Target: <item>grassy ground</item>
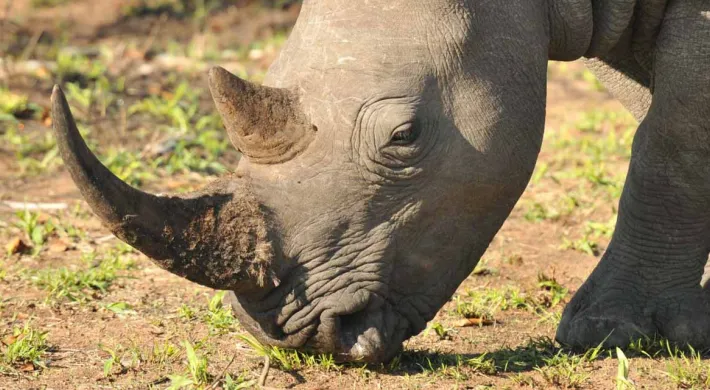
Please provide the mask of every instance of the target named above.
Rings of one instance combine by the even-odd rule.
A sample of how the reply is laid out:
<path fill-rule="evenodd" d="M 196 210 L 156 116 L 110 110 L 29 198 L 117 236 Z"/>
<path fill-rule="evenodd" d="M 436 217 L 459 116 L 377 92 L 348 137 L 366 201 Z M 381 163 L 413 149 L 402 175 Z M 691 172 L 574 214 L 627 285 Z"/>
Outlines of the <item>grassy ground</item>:
<path fill-rule="evenodd" d="M 158 0 L 126 1 L 6 0 L 0 16 L 0 146 L 0 240 L 4 248 L 0 263 L 0 389 L 35 388 L 209 388 L 236 389 L 253 387 L 262 370 L 263 355 L 271 358 L 268 386 L 304 388 L 649 388 L 709 388 L 710 366 L 693 350 L 680 351 L 661 340 L 643 340 L 624 351 L 595 349 L 578 354 L 563 350 L 552 341 L 562 308 L 595 265 L 608 242 L 626 170 L 635 122 L 578 63 L 550 63 L 547 130 L 540 160 L 529 187 L 480 264 L 424 332 L 408 341 L 402 354 L 385 366 L 338 365 L 328 356 L 314 356 L 260 346 L 246 335 L 221 301 L 222 293 L 197 286 L 163 271 L 115 239 L 92 216 L 63 168 L 49 129 L 48 100 L 53 83 L 62 83 L 84 134 L 105 163 L 124 180 L 148 190 L 178 192 L 193 189 L 235 166 L 239 156 L 227 142 L 208 95 L 204 69 L 217 63 L 244 77 L 259 81 L 280 48 L 299 10 L 287 1 L 238 1 L 234 2 Z M 15 210 L 7 201 L 57 204 L 58 210 Z"/>

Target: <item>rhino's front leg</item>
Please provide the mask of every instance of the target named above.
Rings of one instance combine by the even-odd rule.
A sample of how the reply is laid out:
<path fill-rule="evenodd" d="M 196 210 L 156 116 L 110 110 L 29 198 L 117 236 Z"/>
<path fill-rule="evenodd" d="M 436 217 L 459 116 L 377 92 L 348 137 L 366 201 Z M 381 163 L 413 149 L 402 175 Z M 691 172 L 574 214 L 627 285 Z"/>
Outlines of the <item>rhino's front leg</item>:
<path fill-rule="evenodd" d="M 582 347 L 595 345 L 606 339 L 608 345 L 627 345 L 630 339 L 657 334 L 679 343 L 689 343 L 697 347 L 710 347 L 710 294 L 699 285 L 708 258 L 710 229 L 710 3 L 702 0 L 671 1 L 657 42 L 654 67 L 655 87 L 651 106 L 635 137 L 629 172 L 620 204 L 618 221 L 610 246 L 597 267 L 567 307 L 557 333 L 557 339 L 564 344 Z"/>

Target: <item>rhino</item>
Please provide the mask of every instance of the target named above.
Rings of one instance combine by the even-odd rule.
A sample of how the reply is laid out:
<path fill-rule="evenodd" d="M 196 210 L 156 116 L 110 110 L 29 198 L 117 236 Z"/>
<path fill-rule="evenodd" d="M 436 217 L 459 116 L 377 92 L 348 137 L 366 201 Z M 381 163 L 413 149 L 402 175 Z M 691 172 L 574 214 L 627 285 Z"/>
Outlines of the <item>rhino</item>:
<path fill-rule="evenodd" d="M 623 346 L 638 337 L 659 335 L 675 342 L 710 348 L 710 300 L 700 281 L 710 246 L 710 2 L 704 0 L 366 0 L 305 0 L 289 39 L 261 86 L 241 79 L 218 67 L 209 70 L 209 88 L 231 142 L 244 156 L 233 171 L 196 192 L 183 195 L 153 195 L 128 186 L 103 166 L 82 140 L 60 87 L 54 87 L 52 102 L 53 127 L 65 165 L 87 203 L 108 229 L 170 272 L 207 287 L 229 291 L 237 318 L 262 344 L 332 354 L 342 361 L 384 362 L 398 354 L 405 339 L 420 333 L 472 270 L 522 194 L 533 172 L 543 137 L 548 60 L 582 60 L 639 121 L 613 239 L 596 268 L 567 305 L 555 338 L 564 345 L 582 347 L 600 344 Z"/>

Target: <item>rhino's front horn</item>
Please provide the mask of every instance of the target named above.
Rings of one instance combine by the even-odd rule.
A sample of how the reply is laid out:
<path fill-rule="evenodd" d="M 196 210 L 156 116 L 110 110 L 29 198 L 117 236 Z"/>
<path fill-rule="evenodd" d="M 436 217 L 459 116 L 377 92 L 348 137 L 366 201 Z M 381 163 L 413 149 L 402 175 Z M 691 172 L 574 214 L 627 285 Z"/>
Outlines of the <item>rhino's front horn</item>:
<path fill-rule="evenodd" d="M 262 208 L 249 191 L 244 179 L 229 177 L 216 181 L 202 191 L 181 197 L 158 196 L 146 193 L 129 186 L 109 171 L 88 148 L 78 131 L 63 92 L 56 85 L 52 95 L 52 120 L 58 146 L 66 166 L 78 188 L 93 211 L 116 236 L 145 254 L 161 267 L 173 273 L 205 286 L 243 293 L 257 293 L 276 283 L 274 257 L 265 214 Z"/>
<path fill-rule="evenodd" d="M 304 150 L 312 140 L 316 129 L 309 122 L 300 107 L 296 94 L 285 89 L 260 86 L 241 79 L 220 67 L 214 67 L 209 72 L 209 86 L 216 106 L 221 115 L 231 141 L 236 148 L 254 163 L 271 164 L 287 161 Z"/>

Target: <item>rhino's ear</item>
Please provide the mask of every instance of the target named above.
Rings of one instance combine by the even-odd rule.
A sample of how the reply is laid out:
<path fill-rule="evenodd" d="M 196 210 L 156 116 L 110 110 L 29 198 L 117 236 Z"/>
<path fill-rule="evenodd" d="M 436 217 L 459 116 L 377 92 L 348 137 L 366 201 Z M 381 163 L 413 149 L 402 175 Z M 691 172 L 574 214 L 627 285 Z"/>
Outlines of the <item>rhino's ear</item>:
<path fill-rule="evenodd" d="M 224 123 L 230 139 L 236 148 L 253 162 L 269 164 L 278 163 L 289 160 L 304 150 L 312 140 L 315 133 L 315 127 L 311 125 L 301 109 L 297 96 L 290 90 L 257 85 L 241 79 L 220 67 L 214 67 L 209 72 L 209 84 L 213 99 Z"/>
<path fill-rule="evenodd" d="M 593 34 L 593 9 L 591 0 L 549 0 L 550 41 L 549 50 L 549 59 L 561 61 L 570 61 L 575 60 L 584 55 L 589 49 Z"/>

